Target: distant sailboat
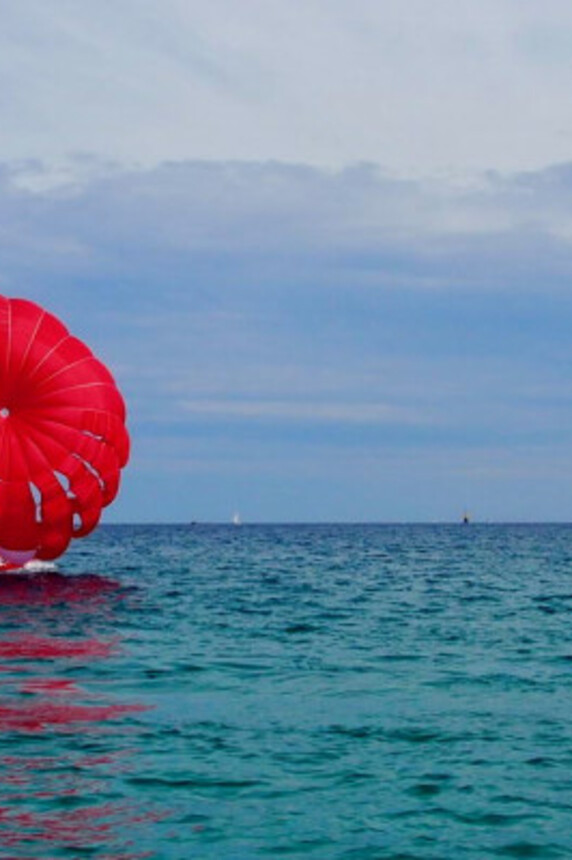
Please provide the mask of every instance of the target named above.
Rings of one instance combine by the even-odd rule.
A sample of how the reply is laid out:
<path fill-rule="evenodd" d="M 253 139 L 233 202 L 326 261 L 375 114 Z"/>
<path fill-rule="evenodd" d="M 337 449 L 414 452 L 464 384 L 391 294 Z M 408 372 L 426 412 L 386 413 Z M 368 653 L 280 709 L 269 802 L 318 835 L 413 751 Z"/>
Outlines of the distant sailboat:
<path fill-rule="evenodd" d="M 239 513 L 235 512 L 233 515 L 232 520 L 233 525 L 237 526 L 241 525 L 241 518 Z"/>
<path fill-rule="evenodd" d="M 469 512 L 465 511 L 462 518 L 462 523 L 465 524 L 469 524 L 471 520 Z"/>

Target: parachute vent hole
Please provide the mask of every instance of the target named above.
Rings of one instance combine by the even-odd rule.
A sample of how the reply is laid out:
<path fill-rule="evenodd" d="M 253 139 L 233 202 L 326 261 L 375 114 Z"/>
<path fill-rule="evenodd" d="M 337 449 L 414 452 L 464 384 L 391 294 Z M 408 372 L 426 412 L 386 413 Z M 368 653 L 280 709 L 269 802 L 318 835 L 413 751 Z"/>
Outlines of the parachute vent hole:
<path fill-rule="evenodd" d="M 0 418 L 5 419 L 9 417 L 10 415 L 10 409 L 7 407 L 2 407 L 4 408 L 0 408 Z"/>
<path fill-rule="evenodd" d="M 83 525 L 81 517 L 79 513 L 74 513 L 73 516 L 73 530 L 76 531 L 80 529 L 81 529 L 82 525 Z"/>
<path fill-rule="evenodd" d="M 54 471 L 55 476 L 63 490 L 67 493 L 70 489 L 70 483 L 69 479 L 65 474 L 58 471 Z"/>
<path fill-rule="evenodd" d="M 84 429 L 83 432 L 82 430 L 84 436 L 95 439 L 96 440 L 101 442 L 105 441 L 105 437 L 101 435 L 89 430 Z"/>
<path fill-rule="evenodd" d="M 41 491 L 34 483 L 30 482 L 29 485 L 30 491 L 35 503 L 35 519 L 36 523 L 42 523 L 42 518 L 41 508 L 42 498 Z"/>
<path fill-rule="evenodd" d="M 81 461 L 85 467 L 93 476 L 98 482 L 103 491 L 105 484 L 102 477 L 96 469 L 91 463 L 87 461 L 82 459 Z"/>

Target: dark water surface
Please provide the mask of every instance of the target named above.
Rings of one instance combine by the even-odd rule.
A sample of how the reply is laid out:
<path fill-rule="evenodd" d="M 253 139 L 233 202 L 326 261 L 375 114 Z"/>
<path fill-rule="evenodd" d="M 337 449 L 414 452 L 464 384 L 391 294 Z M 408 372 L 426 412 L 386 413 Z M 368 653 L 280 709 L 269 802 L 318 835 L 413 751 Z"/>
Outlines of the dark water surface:
<path fill-rule="evenodd" d="M 246 860 L 276 856 L 330 860 L 459 860 L 463 858 L 572 858 L 572 527 L 568 526 L 108 526 L 72 548 L 61 563 L 61 572 L 1 578 L 0 589 L 0 858 L 59 858 Z"/>

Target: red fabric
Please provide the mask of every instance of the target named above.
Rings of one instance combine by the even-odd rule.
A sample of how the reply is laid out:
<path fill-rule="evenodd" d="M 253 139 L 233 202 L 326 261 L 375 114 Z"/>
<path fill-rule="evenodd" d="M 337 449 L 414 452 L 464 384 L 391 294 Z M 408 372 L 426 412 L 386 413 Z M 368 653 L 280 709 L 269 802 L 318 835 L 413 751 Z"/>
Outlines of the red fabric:
<path fill-rule="evenodd" d="M 81 341 L 71 335 L 60 321 L 32 302 L 0 296 L 0 550 L 33 551 L 39 559 L 52 559 L 64 552 L 72 538 L 88 534 L 99 521 L 101 510 L 116 497 L 121 471 L 129 457 L 129 439 L 125 425 L 125 404 L 110 372 Z"/>

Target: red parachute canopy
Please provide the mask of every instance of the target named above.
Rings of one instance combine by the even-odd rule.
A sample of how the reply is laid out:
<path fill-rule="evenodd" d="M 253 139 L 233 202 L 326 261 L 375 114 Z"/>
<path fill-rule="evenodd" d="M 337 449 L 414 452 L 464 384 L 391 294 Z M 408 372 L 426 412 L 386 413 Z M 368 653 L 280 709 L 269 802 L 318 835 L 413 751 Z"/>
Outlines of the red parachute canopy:
<path fill-rule="evenodd" d="M 98 524 L 102 508 L 110 503 L 117 493 L 121 468 L 126 464 L 129 453 L 129 439 L 125 426 L 125 405 L 110 373 L 82 342 L 71 335 L 59 320 L 32 302 L 0 296 L 0 558 L 19 563 L 31 558 L 52 559 L 62 554 L 72 538 L 87 535 Z"/>

